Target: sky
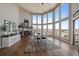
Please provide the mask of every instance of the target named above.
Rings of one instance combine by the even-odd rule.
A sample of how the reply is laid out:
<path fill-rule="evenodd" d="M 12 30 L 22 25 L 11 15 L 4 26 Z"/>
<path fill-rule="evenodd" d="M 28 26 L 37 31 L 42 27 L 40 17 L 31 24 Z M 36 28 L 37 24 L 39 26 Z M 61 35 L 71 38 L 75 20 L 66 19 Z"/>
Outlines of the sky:
<path fill-rule="evenodd" d="M 61 19 L 63 19 L 67 17 L 68 17 L 69 13 L 68 15 L 69 11 L 69 9 L 68 11 L 69 7 L 67 3 L 64 3 L 61 7 Z M 61 22 L 61 29 L 68 29 L 69 27 L 69 23 L 68 22 L 69 18 L 67 21 L 65 21 Z M 47 14 L 48 16 L 48 23 L 52 23 L 53 15 L 53 13 L 51 12 Z M 55 21 L 59 20 L 59 8 L 57 8 L 55 12 Z M 46 23 L 47 21 L 47 16 L 45 15 L 43 15 L 43 23 Z M 38 23 L 41 24 L 41 16 L 38 16 Z M 36 16 L 33 17 L 34 21 L 33 23 L 37 22 L 36 21 Z M 59 29 L 59 24 L 56 24 L 56 29 Z M 52 25 L 48 25 L 49 29 L 52 29 Z M 76 25 L 76 28 L 78 28 L 78 25 Z M 43 27 L 46 28 L 46 26 Z M 78 24 L 77 21 L 76 23 Z"/>
<path fill-rule="evenodd" d="M 75 29 L 79 29 L 79 20 L 78 18 L 75 22 Z"/>

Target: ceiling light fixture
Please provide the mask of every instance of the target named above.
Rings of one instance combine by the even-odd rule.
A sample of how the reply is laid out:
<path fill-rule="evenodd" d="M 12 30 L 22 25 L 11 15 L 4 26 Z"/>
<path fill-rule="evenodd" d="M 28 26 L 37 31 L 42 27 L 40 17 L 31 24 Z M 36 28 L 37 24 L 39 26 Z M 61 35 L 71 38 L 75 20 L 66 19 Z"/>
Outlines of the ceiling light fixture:
<path fill-rule="evenodd" d="M 44 3 L 40 3 L 40 5 L 44 5 Z"/>

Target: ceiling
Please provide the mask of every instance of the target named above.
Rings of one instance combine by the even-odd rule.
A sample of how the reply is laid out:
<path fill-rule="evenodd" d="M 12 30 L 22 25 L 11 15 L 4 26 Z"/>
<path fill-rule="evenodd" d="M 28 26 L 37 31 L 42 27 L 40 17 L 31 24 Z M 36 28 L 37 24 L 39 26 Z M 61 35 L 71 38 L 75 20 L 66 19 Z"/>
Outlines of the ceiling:
<path fill-rule="evenodd" d="M 37 3 L 19 3 L 18 5 L 25 9 L 26 10 L 32 13 L 43 13 L 53 9 L 57 4 L 55 3 L 43 3 L 45 4 Z"/>

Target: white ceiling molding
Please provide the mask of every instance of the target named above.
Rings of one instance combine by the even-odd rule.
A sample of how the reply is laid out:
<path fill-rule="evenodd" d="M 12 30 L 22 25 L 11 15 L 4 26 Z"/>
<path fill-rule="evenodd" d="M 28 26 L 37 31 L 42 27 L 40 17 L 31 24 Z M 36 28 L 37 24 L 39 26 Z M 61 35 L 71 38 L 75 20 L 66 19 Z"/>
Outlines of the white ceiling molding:
<path fill-rule="evenodd" d="M 42 3 L 44 4 L 40 3 L 19 3 L 17 4 L 26 10 L 32 13 L 43 13 L 48 11 L 54 8 L 56 8 L 54 7 L 58 4 L 56 3 Z"/>

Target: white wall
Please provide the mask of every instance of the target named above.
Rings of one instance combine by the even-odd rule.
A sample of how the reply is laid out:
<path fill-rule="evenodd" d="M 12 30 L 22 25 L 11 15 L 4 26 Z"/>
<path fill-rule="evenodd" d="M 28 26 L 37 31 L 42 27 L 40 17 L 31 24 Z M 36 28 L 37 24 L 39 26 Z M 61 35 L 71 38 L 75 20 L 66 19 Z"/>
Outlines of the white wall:
<path fill-rule="evenodd" d="M 13 22 L 16 23 L 16 29 L 18 29 L 18 25 L 22 22 L 25 20 L 23 19 L 25 19 L 29 20 L 30 24 L 31 27 L 31 14 L 29 12 L 15 4 L 9 3 L 3 3 L 1 4 L 0 5 L 0 17 L 4 18 L 4 20 L 8 20 Z"/>
<path fill-rule="evenodd" d="M 4 18 L 5 20 L 9 20 L 17 24 L 15 25 L 18 26 L 18 19 L 19 21 L 18 16 L 18 6 L 17 8 L 16 4 L 5 3 L 1 3 L 3 4 L 0 4 L 0 17 Z M 16 29 L 18 29 L 17 26 Z"/>
<path fill-rule="evenodd" d="M 31 17 L 32 19 L 31 15 L 32 17 L 31 13 L 30 13 L 24 9 L 20 7 L 19 8 L 19 24 L 25 21 L 23 20 L 25 19 L 29 20 L 29 24 L 30 22 L 29 26 L 31 26 Z"/>
<path fill-rule="evenodd" d="M 30 26 L 31 26 L 31 14 L 28 12 L 27 11 L 15 4 L 12 4 L 12 3 L 2 3 L 2 4 L 0 3 L 0 20 L 1 22 L 0 23 L 1 26 L 3 24 L 1 20 L 1 18 L 2 20 L 8 20 L 10 21 L 16 23 L 16 30 L 18 30 L 18 25 L 25 20 L 24 19 L 26 19 L 29 20 L 30 23 Z M 1 32 L 1 31 L 0 31 Z M 1 33 L 0 34 L 1 34 Z"/>

